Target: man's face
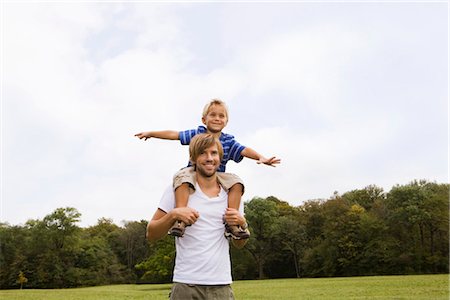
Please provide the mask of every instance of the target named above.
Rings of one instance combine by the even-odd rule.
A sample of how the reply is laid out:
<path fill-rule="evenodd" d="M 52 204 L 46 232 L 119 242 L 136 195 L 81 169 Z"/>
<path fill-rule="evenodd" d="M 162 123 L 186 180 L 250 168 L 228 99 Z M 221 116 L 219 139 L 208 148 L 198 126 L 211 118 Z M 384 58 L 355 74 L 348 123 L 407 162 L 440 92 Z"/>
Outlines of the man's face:
<path fill-rule="evenodd" d="M 210 177 L 214 175 L 220 165 L 220 158 L 218 148 L 216 144 L 215 144 L 205 149 L 197 158 L 196 161 L 196 170 L 201 176 L 206 177 Z"/>

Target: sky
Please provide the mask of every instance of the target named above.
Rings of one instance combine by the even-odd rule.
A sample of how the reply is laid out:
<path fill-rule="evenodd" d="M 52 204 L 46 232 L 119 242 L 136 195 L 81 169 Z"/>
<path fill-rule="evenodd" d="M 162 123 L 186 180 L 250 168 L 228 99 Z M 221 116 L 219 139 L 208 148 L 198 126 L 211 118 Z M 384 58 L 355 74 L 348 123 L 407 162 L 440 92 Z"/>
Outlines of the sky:
<path fill-rule="evenodd" d="M 226 171 L 238 174 L 247 184 L 243 202 L 258 197 L 274 196 L 295 206 L 312 199 L 327 199 L 335 192 L 342 193 L 372 185 L 382 187 L 386 193 L 397 184 L 404 185 L 418 178 L 448 184 L 448 44 L 448 5 L 445 1 L 427 2 L 388 1 L 380 2 L 231 2 L 75 2 L 5 2 L 1 4 L 1 185 L 0 221 L 19 226 L 31 219 L 41 219 L 59 207 L 74 207 L 82 214 L 80 226 L 94 226 L 99 218 L 109 218 L 119 225 L 126 221 L 150 220 L 166 187 L 171 184 L 173 175 L 188 162 L 188 148 L 175 141 L 152 139 L 144 141 L 133 136 L 138 132 L 154 130 L 187 130 L 201 125 L 201 113 L 205 104 L 212 98 L 224 99 L 229 108 L 229 122 L 224 132 L 234 135 L 237 141 L 267 157 L 274 156 L 281 158 L 281 164 L 275 168 L 258 164 L 250 159 L 228 163 Z"/>

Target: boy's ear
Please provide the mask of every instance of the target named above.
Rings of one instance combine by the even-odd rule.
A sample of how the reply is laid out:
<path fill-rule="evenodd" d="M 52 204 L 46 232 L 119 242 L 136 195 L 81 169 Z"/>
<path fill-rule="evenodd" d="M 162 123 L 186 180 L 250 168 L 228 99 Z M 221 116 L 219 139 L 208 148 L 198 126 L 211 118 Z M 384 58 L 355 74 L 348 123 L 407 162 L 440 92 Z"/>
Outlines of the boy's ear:
<path fill-rule="evenodd" d="M 202 122 L 205 126 L 206 124 L 205 119 L 206 118 L 202 117 Z"/>

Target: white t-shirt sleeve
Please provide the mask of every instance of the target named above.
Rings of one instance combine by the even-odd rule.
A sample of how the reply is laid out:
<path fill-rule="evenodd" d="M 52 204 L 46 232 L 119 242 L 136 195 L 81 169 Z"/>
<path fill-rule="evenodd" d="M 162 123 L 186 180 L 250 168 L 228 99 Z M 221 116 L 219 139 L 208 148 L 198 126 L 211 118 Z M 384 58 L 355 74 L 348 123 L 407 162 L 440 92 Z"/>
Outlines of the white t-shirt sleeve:
<path fill-rule="evenodd" d="M 163 194 L 162 198 L 161 198 L 159 203 L 158 208 L 167 213 L 171 211 L 171 210 L 175 208 L 175 197 L 173 189 L 173 188 L 171 185 L 167 187 Z"/>

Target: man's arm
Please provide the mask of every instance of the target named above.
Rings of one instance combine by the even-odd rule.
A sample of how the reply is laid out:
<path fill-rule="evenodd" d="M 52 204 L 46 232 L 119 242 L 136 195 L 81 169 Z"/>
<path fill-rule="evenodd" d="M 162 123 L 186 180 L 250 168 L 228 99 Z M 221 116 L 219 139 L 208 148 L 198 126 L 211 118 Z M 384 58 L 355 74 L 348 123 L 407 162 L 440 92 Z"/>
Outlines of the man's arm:
<path fill-rule="evenodd" d="M 266 158 L 251 148 L 247 147 L 246 148 L 242 150 L 241 154 L 242 156 L 256 160 L 258 164 L 264 164 L 275 167 L 275 164 L 278 164 L 282 161 L 276 157 Z"/>
<path fill-rule="evenodd" d="M 239 211 L 235 209 L 231 208 L 227 208 L 224 218 L 226 223 L 230 225 L 240 225 L 240 226 L 245 228 L 248 226 L 245 217 L 241 215 Z M 232 241 L 233 246 L 239 249 L 243 248 L 247 242 L 249 240 L 247 239 L 243 239 L 239 240 L 231 239 Z"/>
<path fill-rule="evenodd" d="M 183 207 L 179 208 L 176 208 L 167 213 L 160 209 L 156 211 L 151 221 L 148 223 L 146 236 L 149 241 L 156 241 L 166 236 L 173 223 L 178 220 L 190 225 L 195 223 L 199 216 L 197 211 L 189 207 Z"/>
<path fill-rule="evenodd" d="M 146 140 L 150 138 L 155 138 L 173 140 L 179 140 L 179 132 L 177 131 L 169 130 L 165 130 L 163 131 L 151 131 L 143 132 L 135 134 L 137 138 Z"/>

